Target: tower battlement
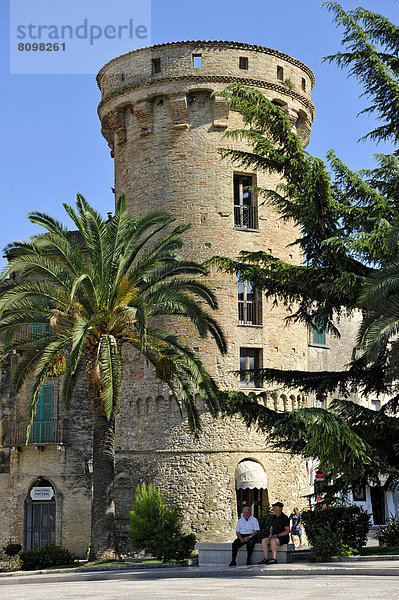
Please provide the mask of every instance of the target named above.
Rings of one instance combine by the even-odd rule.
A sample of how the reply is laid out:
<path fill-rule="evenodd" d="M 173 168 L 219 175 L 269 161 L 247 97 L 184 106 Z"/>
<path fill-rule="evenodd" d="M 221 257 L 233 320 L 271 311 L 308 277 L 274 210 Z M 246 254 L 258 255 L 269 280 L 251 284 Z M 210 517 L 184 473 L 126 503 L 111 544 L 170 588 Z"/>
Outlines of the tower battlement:
<path fill-rule="evenodd" d="M 115 144 L 123 144 L 127 139 L 127 130 L 129 126 L 129 113 L 134 116 L 136 133 L 141 136 L 153 133 L 158 119 L 176 129 L 195 127 L 196 121 L 192 109 L 198 94 L 208 95 L 210 106 L 203 106 L 204 114 L 215 129 L 223 130 L 228 127 L 229 111 L 225 101 L 217 96 L 210 97 L 212 92 L 222 90 L 228 83 L 237 82 L 262 90 L 265 95 L 283 106 L 306 146 L 309 140 L 310 128 L 315 112 L 310 97 L 314 82 L 314 75 L 306 65 L 286 54 L 261 46 L 219 41 L 189 41 L 157 45 L 136 50 L 113 59 L 100 70 L 97 80 L 102 96 L 98 111 L 104 135 L 113 151 Z M 156 106 L 164 106 L 162 111 L 157 110 Z"/>

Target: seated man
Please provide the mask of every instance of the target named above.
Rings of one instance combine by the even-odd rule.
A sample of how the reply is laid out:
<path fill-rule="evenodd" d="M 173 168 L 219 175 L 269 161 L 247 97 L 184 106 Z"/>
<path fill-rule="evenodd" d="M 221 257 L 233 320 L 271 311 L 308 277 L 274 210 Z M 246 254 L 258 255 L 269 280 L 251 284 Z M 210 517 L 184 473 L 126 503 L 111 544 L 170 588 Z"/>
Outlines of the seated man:
<path fill-rule="evenodd" d="M 238 521 L 236 529 L 237 538 L 232 545 L 232 559 L 229 566 L 237 566 L 236 559 L 239 548 L 246 543 L 247 553 L 247 565 L 251 565 L 251 558 L 254 548 L 259 530 L 259 524 L 257 519 L 251 515 L 251 511 L 249 507 L 244 507 L 243 511 L 243 515 Z"/>
<path fill-rule="evenodd" d="M 287 515 L 284 514 L 282 510 L 284 505 L 280 502 L 277 502 L 272 505 L 273 511 L 273 515 L 271 524 L 269 537 L 262 539 L 262 546 L 265 558 L 258 564 L 277 564 L 277 550 L 278 546 L 289 543 L 290 521 Z M 272 555 L 271 559 L 268 558 L 269 545 L 271 547 Z"/>

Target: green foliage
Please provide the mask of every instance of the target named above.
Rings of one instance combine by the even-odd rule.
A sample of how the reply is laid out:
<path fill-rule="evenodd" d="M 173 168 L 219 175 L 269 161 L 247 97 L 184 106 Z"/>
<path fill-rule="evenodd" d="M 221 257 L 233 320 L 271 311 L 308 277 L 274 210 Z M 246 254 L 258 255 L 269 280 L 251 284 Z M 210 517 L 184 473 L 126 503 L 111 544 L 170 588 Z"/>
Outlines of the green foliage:
<path fill-rule="evenodd" d="M 264 252 L 242 252 L 237 258 L 215 257 L 211 260 L 220 269 L 249 281 L 271 301 L 287 306 L 288 321 L 301 322 L 311 329 L 313 320 L 330 333 L 339 336 L 339 317 L 361 309 L 366 315 L 358 340 L 364 355 L 351 361 L 346 370 L 314 372 L 272 369 L 258 369 L 245 373 L 257 378 L 268 389 L 271 385 L 298 390 L 323 399 L 334 394 L 337 398 L 327 411 L 320 409 L 301 409 L 289 415 L 280 415 L 265 408 L 261 398 L 251 399 L 238 392 L 224 395 L 228 414 L 241 414 L 247 424 L 257 426 L 276 447 L 309 457 L 320 457 L 322 471 L 326 474 L 331 494 L 367 479 L 378 481 L 379 472 L 387 473 L 391 484 L 399 474 L 398 420 L 388 411 L 397 411 L 399 404 L 399 225 L 399 158 L 397 149 L 387 155 L 377 154 L 375 168 L 354 172 L 329 150 L 326 162 L 307 153 L 282 108 L 273 104 L 262 92 L 237 84 L 230 84 L 221 94 L 233 109 L 241 113 L 246 125 L 242 128 L 225 132 L 225 147 L 220 150 L 222 157 L 231 160 L 238 168 L 276 174 L 282 178 L 276 189 L 258 189 L 258 197 L 280 213 L 282 219 L 294 223 L 300 233 L 293 243 L 303 251 L 303 264 L 294 265 Z M 399 142 L 399 28 L 382 16 L 360 8 L 345 12 L 337 2 L 325 2 L 337 25 L 344 28 L 343 51 L 324 59 L 349 69 L 349 74 L 361 83 L 370 104 L 365 113 L 374 113 L 381 123 L 367 136 L 376 141 Z M 377 414 L 346 399 L 355 391 L 364 397 L 369 394 L 394 396 L 389 405 Z M 235 140 L 242 140 L 248 147 L 247 151 L 236 150 Z"/>
<path fill-rule="evenodd" d="M 29 347 L 13 373 L 14 393 L 18 392 L 27 380 L 33 380 L 30 416 L 33 416 L 43 383 L 49 375 L 65 370 L 62 395 L 68 407 L 71 401 L 80 368 L 86 363 L 86 376 L 92 400 L 100 403 L 101 413 L 112 421 L 118 412 L 120 391 L 123 372 L 122 346 L 128 344 L 139 350 L 143 357 L 156 367 L 173 394 L 186 408 L 191 429 L 198 432 L 200 422 L 195 400 L 198 392 L 214 416 L 219 410 L 216 386 L 196 354 L 174 334 L 159 328 L 159 318 L 168 315 L 178 316 L 192 322 L 200 337 L 213 336 L 221 352 L 226 350 L 225 338 L 216 321 L 201 305 L 206 305 L 213 311 L 218 307 L 215 295 L 198 276 L 207 276 L 207 270 L 197 262 L 181 260 L 178 253 L 183 245 L 182 236 L 189 225 L 175 225 L 173 217 L 162 211 L 136 217 L 129 214 L 125 198 L 118 199 L 115 216 L 108 223 L 78 194 L 75 208 L 63 205 L 78 231 L 72 232 L 46 214 L 34 212 L 29 215 L 31 222 L 42 227 L 46 232 L 35 235 L 29 242 L 14 242 L 5 248 L 10 264 L 3 270 L 0 291 L 0 333 L 5 337 L 0 360 L 14 350 Z M 19 335 L 20 328 L 32 323 L 43 324 L 43 329 L 26 340 Z M 168 368 L 159 369 L 160 362 Z"/>
<path fill-rule="evenodd" d="M 346 544 L 343 544 L 342 547 L 341 553 L 338 555 L 344 557 L 356 556 L 359 554 L 359 550 L 353 548 Z"/>
<path fill-rule="evenodd" d="M 399 519 L 397 518 L 391 517 L 389 524 L 385 527 L 381 527 L 380 532 L 378 538 L 381 542 L 388 546 L 399 546 Z"/>
<path fill-rule="evenodd" d="M 327 525 L 319 524 L 318 533 L 311 543 L 312 558 L 317 561 L 328 561 L 335 556 L 341 556 L 344 550 L 344 545 L 342 540 L 343 532 L 343 528 L 337 528 L 333 530 Z"/>
<path fill-rule="evenodd" d="M 36 548 L 22 552 L 20 556 L 22 563 L 22 570 L 32 570 L 56 566 L 73 565 L 76 561 L 75 555 L 65 548 L 55 545 L 48 545 L 46 546 Z"/>
<path fill-rule="evenodd" d="M 20 556 L 16 553 L 15 555 L 10 555 L 5 552 L 0 551 L 0 572 L 10 572 L 17 571 L 21 569 L 21 564 L 22 564 Z"/>
<path fill-rule="evenodd" d="M 329 475 L 331 479 L 336 478 L 346 487 L 354 477 L 361 479 L 366 471 L 376 477 L 380 471 L 381 464 L 378 456 L 374 456 L 371 447 L 361 439 L 362 430 L 360 426 L 355 430 L 347 420 L 348 406 L 358 409 L 352 419 L 354 423 L 362 408 L 347 401 L 335 402 L 336 410 L 327 410 L 316 408 L 306 408 L 290 412 L 277 412 L 264 406 L 264 394 L 248 397 L 244 393 L 231 391 L 224 394 L 223 403 L 225 412 L 232 416 L 239 413 L 248 427 L 254 426 L 264 433 L 268 444 L 278 450 L 287 450 L 295 454 L 300 454 L 305 458 L 318 459 L 322 472 Z M 384 438 L 381 438 L 380 442 L 382 446 Z M 339 409 L 344 413 L 341 417 Z"/>
<path fill-rule="evenodd" d="M 366 544 L 368 531 L 370 526 L 370 515 L 359 506 L 355 505 L 338 505 L 336 506 L 329 506 L 322 508 L 316 506 L 311 510 L 303 511 L 301 514 L 307 537 L 312 548 L 312 552 L 317 560 L 327 560 L 333 556 L 343 556 L 347 555 L 348 547 L 358 550 Z"/>
<path fill-rule="evenodd" d="M 377 141 L 390 141 L 399 142 L 399 127 L 397 117 L 399 110 L 399 89 L 398 85 L 399 63 L 398 55 L 399 45 L 398 27 L 381 15 L 364 9 L 360 7 L 346 12 L 342 8 L 337 2 L 324 2 L 323 4 L 333 13 L 335 25 L 344 27 L 343 46 L 346 46 L 346 52 L 340 52 L 324 59 L 329 62 L 335 62 L 340 68 L 349 68 L 349 74 L 360 82 L 364 89 L 364 95 L 371 100 L 371 105 L 362 112 L 367 113 L 374 113 L 381 124 L 366 136 Z"/>
<path fill-rule="evenodd" d="M 176 507 L 168 507 L 162 493 L 151 484 L 148 486 L 144 483 L 137 487 L 133 506 L 129 515 L 130 519 L 130 540 L 134 550 L 145 550 L 151 555 L 165 562 L 173 560 L 182 560 L 188 557 L 194 548 L 196 541 L 195 537 L 192 533 L 188 534 L 182 531 L 183 516 L 180 510 Z"/>
<path fill-rule="evenodd" d="M 264 538 L 269 536 L 270 532 L 271 523 L 273 515 L 270 505 L 268 505 L 263 509 L 258 521 L 259 521 L 260 531 L 258 535 L 259 541 L 260 541 Z"/>
<path fill-rule="evenodd" d="M 3 548 L 4 553 L 8 556 L 10 557 L 18 555 L 21 551 L 22 549 L 22 545 L 18 543 L 14 543 L 10 540 Z"/>

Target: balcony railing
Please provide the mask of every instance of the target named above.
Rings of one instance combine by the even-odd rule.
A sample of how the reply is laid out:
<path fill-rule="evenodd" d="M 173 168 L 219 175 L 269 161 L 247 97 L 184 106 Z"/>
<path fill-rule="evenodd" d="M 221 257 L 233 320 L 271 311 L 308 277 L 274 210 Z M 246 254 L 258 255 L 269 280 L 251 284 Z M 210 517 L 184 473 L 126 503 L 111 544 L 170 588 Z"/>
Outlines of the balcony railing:
<path fill-rule="evenodd" d="M 258 212 L 256 206 L 240 205 L 234 205 L 234 225 L 236 228 L 249 229 L 258 229 Z"/>
<path fill-rule="evenodd" d="M 40 445 L 55 444 L 65 444 L 65 426 L 64 419 L 57 419 L 34 421 L 31 426 L 28 444 Z M 11 447 L 24 445 L 26 441 L 26 435 L 28 422 L 26 419 L 6 418 L 4 421 L 4 430 L 3 445 Z"/>
<path fill-rule="evenodd" d="M 259 312 L 260 314 L 260 308 L 259 304 L 257 300 L 253 301 L 246 300 L 246 302 L 239 300 L 238 303 L 238 319 L 240 325 L 259 325 L 260 323 Z"/>

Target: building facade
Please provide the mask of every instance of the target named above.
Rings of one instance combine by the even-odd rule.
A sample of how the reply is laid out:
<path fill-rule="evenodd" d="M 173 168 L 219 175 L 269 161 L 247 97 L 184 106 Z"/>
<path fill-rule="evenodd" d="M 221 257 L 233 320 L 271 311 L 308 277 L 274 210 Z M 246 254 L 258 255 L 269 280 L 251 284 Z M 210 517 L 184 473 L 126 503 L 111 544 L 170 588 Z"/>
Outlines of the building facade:
<path fill-rule="evenodd" d="M 250 186 L 274 189 L 280 181 L 275 175 L 248 171 L 219 156 L 220 147 L 246 149 L 245 142 L 222 137 L 226 130 L 244 126 L 242 119 L 217 93 L 237 81 L 260 91 L 283 108 L 306 147 L 315 111 L 310 97 L 315 78 L 310 69 L 292 57 L 264 47 L 228 42 L 177 42 L 137 50 L 110 61 L 97 75 L 101 96 L 98 112 L 103 134 L 114 158 L 116 198 L 125 193 L 132 215 L 162 209 L 174 214 L 177 223 L 191 223 L 191 229 L 185 233 L 184 258 L 204 261 L 215 255 L 235 257 L 243 250 L 268 252 L 296 265 L 302 263 L 299 247 L 289 245 L 300 235 L 292 223 L 282 221 L 277 211 L 263 203 Z M 117 457 L 115 487 L 118 532 L 122 548 L 128 550 L 128 515 L 136 486 L 141 481 L 154 482 L 170 501 L 182 507 L 187 523 L 201 541 L 225 541 L 233 538 L 236 520 L 244 505 L 250 505 L 256 515 L 267 504 L 281 499 L 289 511 L 296 505 L 304 507 L 313 482 L 305 460 L 268 448 L 262 435 L 237 418 L 214 420 L 199 400 L 203 429 L 198 439 L 193 439 L 186 418 L 150 366 L 131 350 L 127 350 L 119 414 L 116 427 Z M 31 391 L 26 388 L 15 399 L 10 392 L 10 373 L 20 357 L 12 355 L 9 363 L 1 365 L 0 446 L 0 545 L 10 538 L 24 543 L 27 548 L 54 541 L 84 557 L 89 542 L 91 494 L 91 414 L 84 382 L 79 383 L 71 412 L 67 415 L 59 401 L 59 380 L 46 381 L 30 438 L 25 446 L 26 415 Z M 177 320 L 168 323 L 196 351 L 221 388 L 252 393 L 265 392 L 265 405 L 281 411 L 310 405 L 313 401 L 299 393 L 265 390 L 256 381 L 235 375 L 237 371 L 257 366 L 317 370 L 334 364 L 336 353 L 324 338 L 309 339 L 307 330 L 300 324 L 285 325 L 286 307 L 269 304 L 249 283 L 212 269 L 208 282 L 218 295 L 219 307 L 216 317 L 226 334 L 228 353 L 222 357 L 211 339 L 199 339 L 194 331 Z M 344 347 L 354 349 L 352 332 Z"/>
<path fill-rule="evenodd" d="M 314 113 L 311 97 L 314 78 L 309 68 L 291 57 L 267 48 L 229 42 L 181 42 L 144 48 L 116 58 L 102 68 L 97 79 L 102 94 L 98 110 L 103 132 L 114 158 L 116 196 L 126 194 L 129 210 L 134 214 L 163 209 L 173 214 L 177 223 L 191 223 L 191 228 L 185 235 L 184 257 L 204 261 L 215 255 L 235 257 L 243 250 L 269 252 L 295 265 L 301 262 L 300 249 L 288 246 L 299 235 L 292 223 L 283 222 L 278 213 L 264 203 L 248 187 L 275 188 L 279 181 L 276 175 L 251 172 L 220 158 L 219 149 L 224 146 L 246 149 L 244 142 L 223 139 L 225 130 L 243 126 L 242 118 L 216 93 L 235 81 L 255 88 L 283 107 L 306 146 Z M 169 392 L 156 379 L 152 370 L 134 356 L 128 356 L 117 433 L 118 473 L 116 483 L 118 522 L 121 537 L 127 536 L 128 512 L 137 483 L 142 480 L 152 480 L 170 499 L 182 507 L 193 531 L 203 540 L 226 540 L 233 536 L 238 511 L 245 502 L 251 505 L 255 513 L 268 502 L 281 500 L 291 507 L 305 502 L 303 496 L 309 493 L 306 464 L 301 459 L 273 451 L 265 445 L 264 437 L 254 430 L 248 430 L 239 419 L 213 420 L 202 406 L 203 433 L 194 441 Z M 244 389 L 248 392 L 262 391 L 257 382 L 238 378 L 235 371 L 256 366 L 307 369 L 307 331 L 300 325 L 285 326 L 286 309 L 282 306 L 273 307 L 246 282 L 212 269 L 208 282 L 218 295 L 219 309 L 216 316 L 226 335 L 229 351 L 222 357 L 211 340 L 201 340 L 177 321 L 172 325 L 199 355 L 222 389 Z M 306 398 L 296 393 L 278 394 L 267 397 L 268 404 L 282 411 L 306 405 Z"/>

